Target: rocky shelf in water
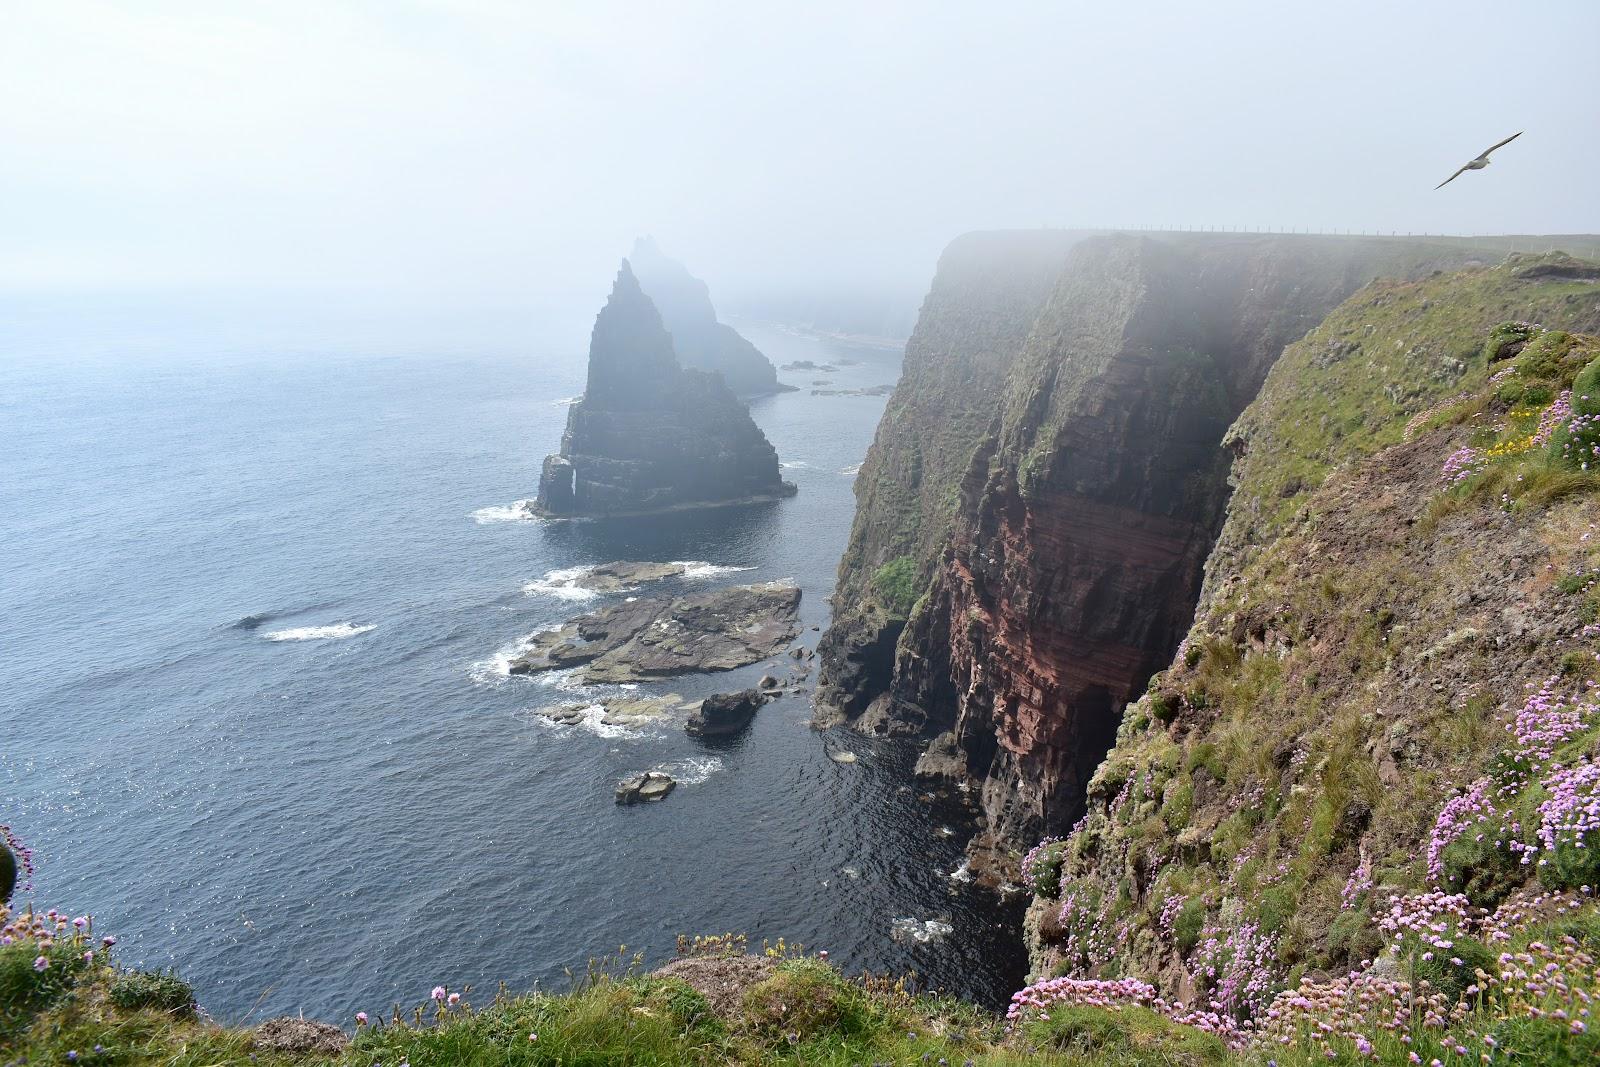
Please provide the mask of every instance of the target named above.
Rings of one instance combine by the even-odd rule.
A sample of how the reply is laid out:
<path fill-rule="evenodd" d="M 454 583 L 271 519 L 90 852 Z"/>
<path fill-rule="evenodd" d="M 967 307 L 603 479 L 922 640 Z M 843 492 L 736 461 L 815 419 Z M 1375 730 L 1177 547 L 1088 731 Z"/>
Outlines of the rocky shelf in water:
<path fill-rule="evenodd" d="M 564 583 L 563 587 L 598 592 L 616 592 L 631 591 L 642 584 L 685 575 L 688 571 L 688 565 L 680 562 L 663 563 L 616 561 L 595 566 Z"/>
<path fill-rule="evenodd" d="M 684 703 L 681 695 L 673 693 L 658 697 L 630 697 L 612 698 L 584 703 L 579 701 L 539 710 L 539 715 L 558 725 L 577 726 L 597 715 L 600 725 L 615 727 L 636 728 L 666 718 L 676 711 L 690 711 L 698 705 Z"/>
<path fill-rule="evenodd" d="M 812 396 L 844 396 L 877 397 L 890 395 L 894 391 L 894 387 L 891 383 L 876 386 L 860 388 L 814 388 L 810 391 Z"/>
<path fill-rule="evenodd" d="M 676 780 L 664 772 L 649 771 L 620 780 L 615 789 L 616 802 L 620 805 L 628 805 L 658 801 L 664 799 L 676 786 Z"/>
<path fill-rule="evenodd" d="M 510 673 L 522 675 L 580 667 L 579 680 L 585 684 L 629 683 L 689 673 L 730 670 L 751 664 L 782 650 L 798 633 L 797 612 L 802 592 L 794 584 L 774 582 L 732 587 L 677 597 L 638 598 L 581 615 L 557 629 L 535 635 L 526 650 L 510 662 Z"/>

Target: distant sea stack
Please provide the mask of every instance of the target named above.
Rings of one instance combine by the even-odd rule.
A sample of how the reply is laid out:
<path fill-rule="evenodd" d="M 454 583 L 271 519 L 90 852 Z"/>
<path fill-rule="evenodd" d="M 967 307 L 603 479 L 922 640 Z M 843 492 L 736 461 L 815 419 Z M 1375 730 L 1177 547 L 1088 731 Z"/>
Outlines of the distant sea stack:
<path fill-rule="evenodd" d="M 586 393 L 571 408 L 559 453 L 545 459 L 536 505 L 538 513 L 554 517 L 632 515 L 730 503 L 753 502 L 793 495 L 796 487 L 781 479 L 777 454 L 740 401 L 717 374 L 681 368 L 660 314 L 624 259 L 609 299 L 597 317 L 591 339 Z"/>
<path fill-rule="evenodd" d="M 740 397 L 751 397 L 794 389 L 778 382 L 774 365 L 754 345 L 729 326 L 718 321 L 706 283 L 690 274 L 682 263 L 663 254 L 651 237 L 638 238 L 629 258 L 640 285 L 659 310 L 681 364 L 687 368 L 720 373 L 730 389 Z"/>

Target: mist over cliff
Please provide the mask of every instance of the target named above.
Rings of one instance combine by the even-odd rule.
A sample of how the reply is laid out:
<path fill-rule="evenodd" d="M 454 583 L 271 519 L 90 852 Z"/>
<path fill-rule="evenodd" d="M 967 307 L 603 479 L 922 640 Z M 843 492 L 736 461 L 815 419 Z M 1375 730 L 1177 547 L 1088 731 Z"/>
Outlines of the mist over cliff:
<path fill-rule="evenodd" d="M 1496 248 L 1397 239 L 1227 235 L 1103 236 L 1047 232 L 968 235 L 948 248 L 907 350 L 906 368 L 858 481 L 858 511 L 824 652 L 818 716 L 852 720 L 859 729 L 932 738 L 919 771 L 930 781 L 972 789 L 985 818 L 976 849 L 1004 866 L 1006 850 L 1070 827 L 1082 814 L 1088 780 L 1112 744 L 1123 709 L 1169 659 L 1190 622 L 1230 493 L 1224 432 L 1254 396 L 1285 346 L 1317 325 L 1337 303 L 1377 277 L 1410 278 L 1500 258 Z"/>

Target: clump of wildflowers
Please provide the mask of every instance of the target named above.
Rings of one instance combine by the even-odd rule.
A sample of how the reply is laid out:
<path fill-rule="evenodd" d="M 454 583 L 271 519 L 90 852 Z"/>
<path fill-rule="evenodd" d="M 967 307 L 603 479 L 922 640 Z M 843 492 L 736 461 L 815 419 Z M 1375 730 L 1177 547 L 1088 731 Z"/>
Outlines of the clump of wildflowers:
<path fill-rule="evenodd" d="M 1277 961 L 1277 938 L 1260 930 L 1259 924 L 1241 917 L 1222 928 L 1207 925 L 1195 953 L 1198 964 L 1198 977 L 1211 992 L 1211 1009 L 1240 1021 L 1259 1016 L 1270 1002 L 1279 980 Z"/>
<path fill-rule="evenodd" d="M 1447 456 L 1441 468 L 1440 478 L 1446 486 L 1455 486 L 1471 478 L 1481 470 L 1485 461 L 1485 456 L 1480 450 L 1469 446 L 1462 446 Z"/>
<path fill-rule="evenodd" d="M 1359 861 L 1349 876 L 1345 885 L 1341 891 L 1341 904 L 1347 910 L 1355 907 L 1363 895 L 1374 887 L 1371 859 L 1363 845 L 1359 850 Z"/>
<path fill-rule="evenodd" d="M 1118 938 L 1110 920 L 1110 900 L 1087 887 L 1076 886 L 1064 894 L 1058 914 L 1058 920 L 1062 929 L 1061 950 L 1064 960 L 1076 970 L 1086 971 L 1115 954 Z"/>
<path fill-rule="evenodd" d="M 1177 1023 L 1215 1034 L 1236 1050 L 1245 1048 L 1250 1042 L 1250 1028 L 1237 1026 L 1231 1019 L 1212 1012 L 1198 1012 L 1187 1009 L 1181 1002 L 1170 1002 L 1161 997 L 1152 985 L 1130 978 L 1107 980 L 1060 977 L 1046 980 L 1027 987 L 1013 994 L 1006 1018 L 1013 1025 L 1033 1019 L 1049 1022 L 1051 1009 L 1058 1005 L 1095 1007 L 1115 1010 L 1131 1006 L 1147 1008 Z"/>
<path fill-rule="evenodd" d="M 1026 889 L 1038 896 L 1055 897 L 1060 893 L 1060 874 L 1065 852 L 1065 841 L 1058 837 L 1047 837 L 1041 841 L 1025 855 L 1021 865 L 1021 881 Z"/>
<path fill-rule="evenodd" d="M 1429 881 L 1442 886 L 1450 876 L 1448 854 L 1456 842 L 1466 840 L 1484 852 L 1497 852 L 1525 867 L 1536 866 L 1544 876 L 1558 884 L 1574 885 L 1600 875 L 1600 856 L 1590 848 L 1593 834 L 1600 828 L 1600 766 L 1591 755 L 1583 755 L 1570 765 L 1563 765 L 1557 757 L 1564 746 L 1600 723 L 1600 706 L 1592 696 L 1563 696 L 1559 677 L 1552 677 L 1531 693 L 1506 726 L 1512 741 L 1493 774 L 1475 781 L 1467 791 L 1447 801 L 1436 818 L 1427 851 Z M 1517 814 L 1519 799 L 1535 788 L 1545 797 L 1538 807 L 1539 825 L 1525 827 Z"/>

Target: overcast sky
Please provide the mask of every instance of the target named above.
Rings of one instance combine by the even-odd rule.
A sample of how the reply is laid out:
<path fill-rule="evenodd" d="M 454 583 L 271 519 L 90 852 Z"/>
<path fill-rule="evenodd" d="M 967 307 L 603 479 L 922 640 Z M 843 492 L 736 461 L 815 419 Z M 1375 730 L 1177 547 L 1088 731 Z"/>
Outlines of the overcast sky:
<path fill-rule="evenodd" d="M 723 293 L 835 278 L 926 276 L 945 242 L 969 229 L 1079 224 L 1308 227 L 1473 233 L 1600 231 L 1600 81 L 1593 60 L 1600 19 L 1596 0 L 1411 3 L 1046 2 L 918 3 L 520 3 L 509 0 L 0 0 L 0 287 L 196 284 L 366 290 L 451 302 L 601 292 L 635 235 L 649 232 Z M 1486 170 L 1433 190 L 1459 164 L 1513 131 L 1527 131 Z"/>

